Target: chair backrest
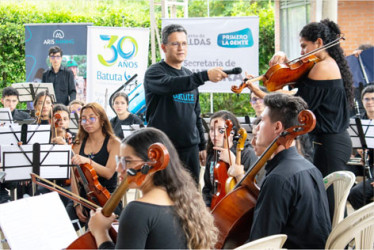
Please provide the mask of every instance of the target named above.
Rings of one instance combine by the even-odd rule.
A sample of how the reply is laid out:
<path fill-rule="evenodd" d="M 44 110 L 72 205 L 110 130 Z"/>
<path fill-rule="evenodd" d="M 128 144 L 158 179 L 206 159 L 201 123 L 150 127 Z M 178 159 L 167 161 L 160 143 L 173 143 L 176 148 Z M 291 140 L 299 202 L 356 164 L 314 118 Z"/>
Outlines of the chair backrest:
<path fill-rule="evenodd" d="M 333 184 L 334 192 L 334 199 L 335 203 L 334 214 L 332 222 L 332 228 L 334 228 L 339 222 L 343 220 L 344 216 L 344 213 L 346 205 L 347 198 L 355 180 L 355 176 L 352 172 L 348 171 L 337 171 L 328 175 L 323 179 L 324 181 L 325 189 L 327 190 L 329 186 Z"/>
<path fill-rule="evenodd" d="M 281 249 L 287 238 L 287 235 L 283 234 L 275 234 L 277 235 L 273 235 L 258 239 L 254 241 L 245 244 L 237 248 L 234 249 L 236 250 L 255 249 Z"/>
<path fill-rule="evenodd" d="M 347 217 L 342 221 L 333 229 L 328 238 L 326 242 L 325 249 L 342 249 L 353 239 L 355 239 L 355 249 L 373 249 L 374 239 L 374 203 L 371 203 L 357 210 Z"/>

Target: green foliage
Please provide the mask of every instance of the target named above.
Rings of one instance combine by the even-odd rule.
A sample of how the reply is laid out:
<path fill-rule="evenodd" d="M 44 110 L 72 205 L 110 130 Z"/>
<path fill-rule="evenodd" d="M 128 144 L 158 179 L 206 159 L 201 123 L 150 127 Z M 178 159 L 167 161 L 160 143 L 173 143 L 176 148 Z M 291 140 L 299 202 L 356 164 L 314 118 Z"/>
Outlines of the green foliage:
<path fill-rule="evenodd" d="M 149 0 L 143 0 L 49 0 L 28 1 L 23 0 L 2 0 L 0 6 L 0 89 L 16 82 L 23 82 L 25 78 L 25 37 L 24 24 L 31 23 L 91 23 L 96 26 L 150 27 Z M 261 74 L 266 71 L 268 62 L 274 51 L 274 18 L 273 5 L 271 1 L 238 0 L 209 0 L 209 16 L 259 16 L 260 24 L 259 66 Z M 214 95 L 214 111 L 225 109 L 229 110 L 240 116 L 254 112 L 250 107 L 248 94 L 243 94 L 238 97 L 234 94 L 218 94 Z M 208 17 L 208 12 L 207 0 L 189 0 L 189 17 Z M 210 111 L 210 94 L 201 94 L 200 101 L 203 114 Z M 157 6 L 155 11 L 159 32 L 161 29 L 161 6 Z M 182 18 L 183 12 L 178 7 L 178 16 Z M 156 57 L 160 61 L 160 54 L 157 49 Z M 151 61 L 151 52 L 149 48 L 149 64 Z M 82 60 L 80 57 L 73 60 Z M 85 72 L 80 72 L 81 76 Z"/>

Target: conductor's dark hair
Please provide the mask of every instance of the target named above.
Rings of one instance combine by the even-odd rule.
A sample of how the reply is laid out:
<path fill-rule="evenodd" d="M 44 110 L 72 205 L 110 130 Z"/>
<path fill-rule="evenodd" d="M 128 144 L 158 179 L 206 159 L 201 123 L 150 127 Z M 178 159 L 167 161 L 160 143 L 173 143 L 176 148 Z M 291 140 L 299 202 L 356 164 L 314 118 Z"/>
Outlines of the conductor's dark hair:
<path fill-rule="evenodd" d="M 186 30 L 183 26 L 176 24 L 172 24 L 165 26 L 162 30 L 162 42 L 163 44 L 167 44 L 168 43 L 168 39 L 169 35 L 175 32 L 184 32 L 187 36 L 187 32 Z"/>
<path fill-rule="evenodd" d="M 17 96 L 17 100 L 19 97 L 19 93 L 15 88 L 11 87 L 6 87 L 5 89 L 4 87 L 2 94 L 2 98 L 6 97 L 7 96 Z"/>
<path fill-rule="evenodd" d="M 374 85 L 369 85 L 365 87 L 362 91 L 361 96 L 361 100 L 363 100 L 365 94 L 370 93 L 374 93 Z"/>
<path fill-rule="evenodd" d="M 300 36 L 308 41 L 315 42 L 320 37 L 323 41 L 324 45 L 333 41 L 337 39 L 341 34 L 339 26 L 335 22 L 325 19 L 319 22 L 313 22 L 306 25 L 300 32 Z M 342 77 L 347 98 L 352 107 L 353 105 L 354 96 L 353 91 L 353 78 L 344 54 L 343 50 L 339 44 L 338 44 L 327 49 L 328 54 L 335 60 L 340 70 Z"/>
<path fill-rule="evenodd" d="M 301 97 L 295 96 L 279 93 L 270 93 L 264 97 L 264 102 L 265 106 L 269 108 L 269 115 L 271 122 L 281 121 L 282 125 L 286 129 L 299 124 L 298 118 L 298 114 L 303 110 L 307 109 L 307 104 Z"/>
<path fill-rule="evenodd" d="M 63 53 L 63 52 L 61 48 L 57 46 L 52 46 L 54 47 L 50 47 L 49 50 L 48 55 L 49 55 L 53 54 L 51 55 L 58 53 L 59 51 L 62 57 Z"/>

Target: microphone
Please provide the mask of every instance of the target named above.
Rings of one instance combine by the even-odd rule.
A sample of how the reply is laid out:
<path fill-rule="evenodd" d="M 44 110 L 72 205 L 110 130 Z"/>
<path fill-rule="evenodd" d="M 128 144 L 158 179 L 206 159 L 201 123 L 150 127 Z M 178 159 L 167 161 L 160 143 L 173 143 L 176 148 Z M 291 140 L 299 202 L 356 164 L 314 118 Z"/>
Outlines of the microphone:
<path fill-rule="evenodd" d="M 242 73 L 242 68 L 238 67 L 236 67 L 230 70 L 223 70 L 223 72 L 225 72 L 227 74 L 238 74 Z"/>

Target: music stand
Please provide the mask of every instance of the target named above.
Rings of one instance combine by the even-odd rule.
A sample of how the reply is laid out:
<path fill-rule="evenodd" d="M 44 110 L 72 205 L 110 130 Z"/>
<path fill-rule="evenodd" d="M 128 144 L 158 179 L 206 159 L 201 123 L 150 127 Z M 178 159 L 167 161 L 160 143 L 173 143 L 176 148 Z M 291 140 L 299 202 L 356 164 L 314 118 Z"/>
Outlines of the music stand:
<path fill-rule="evenodd" d="M 70 117 L 69 128 L 68 126 L 69 131 L 77 134 L 79 129 L 79 117 L 77 113 L 70 113 Z"/>
<path fill-rule="evenodd" d="M 13 118 L 11 113 L 10 108 L 0 108 L 0 124 L 4 124 L 2 125 L 8 124 L 12 124 L 13 122 Z"/>
<path fill-rule="evenodd" d="M 35 99 L 36 95 L 40 92 L 48 90 L 49 96 L 50 94 L 53 100 L 51 101 L 55 102 L 56 100 L 53 84 L 54 83 L 43 83 L 29 82 L 25 82 L 23 83 L 15 83 L 11 85 L 14 88 L 18 91 L 19 95 L 19 101 L 22 102 L 33 102 Z"/>
<path fill-rule="evenodd" d="M 352 148 L 359 148 L 363 150 L 363 158 L 364 162 L 363 167 L 363 195 L 364 199 L 363 204 L 365 205 L 366 202 L 365 197 L 365 185 L 366 173 L 371 180 L 372 177 L 368 160 L 368 149 L 374 149 L 374 120 L 364 120 L 360 119 L 359 115 L 354 119 L 350 119 L 350 124 L 348 129 L 348 133 L 350 134 L 352 142 Z"/>
<path fill-rule="evenodd" d="M 139 124 L 134 124 L 132 125 L 121 125 L 122 130 L 123 132 L 124 138 L 128 137 L 130 135 L 135 131 L 140 129 L 141 128 Z"/>
<path fill-rule="evenodd" d="M 23 145 L 37 143 L 44 144 L 49 144 L 50 140 L 50 125 L 30 125 L 24 124 L 21 126 L 17 124 L 12 124 L 4 127 L 0 127 L 0 141 L 5 142 L 9 145 L 17 145 L 20 141 Z"/>
<path fill-rule="evenodd" d="M 6 173 L 5 178 L 5 182 L 14 181 L 20 181 L 31 180 L 30 173 L 35 173 L 46 179 L 66 179 L 70 178 L 70 161 L 72 153 L 71 150 L 71 146 L 67 145 L 52 145 L 54 144 L 41 145 L 37 142 L 32 145 L 11 145 L 1 146 L 1 164 L 2 170 Z"/>

